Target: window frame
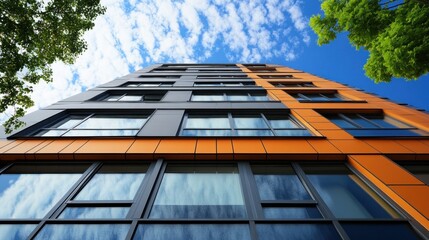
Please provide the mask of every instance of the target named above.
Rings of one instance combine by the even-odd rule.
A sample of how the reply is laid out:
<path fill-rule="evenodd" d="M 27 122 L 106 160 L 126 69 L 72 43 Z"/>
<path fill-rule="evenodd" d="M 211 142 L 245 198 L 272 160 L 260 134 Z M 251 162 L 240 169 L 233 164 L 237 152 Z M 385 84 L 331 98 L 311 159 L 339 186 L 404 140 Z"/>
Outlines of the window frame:
<path fill-rule="evenodd" d="M 197 91 L 193 91 L 190 97 L 189 102 L 213 102 L 215 101 L 207 100 L 203 100 L 197 101 L 193 100 L 194 95 L 195 96 L 222 96 L 223 100 L 216 100 L 216 102 L 229 102 L 227 101 L 236 102 L 268 102 L 277 101 L 270 97 L 269 94 L 265 91 L 213 91 L 207 92 L 201 91 L 195 90 Z M 227 99 L 231 96 L 240 96 L 238 95 L 247 96 L 248 100 L 233 100 Z M 256 96 L 262 96 L 268 98 L 265 100 L 256 100 L 252 98 Z"/>
<path fill-rule="evenodd" d="M 273 87 L 278 88 L 316 88 L 317 86 L 312 82 L 303 82 L 295 81 L 291 82 L 283 81 L 269 81 L 269 82 Z"/>
<path fill-rule="evenodd" d="M 164 87 L 171 87 L 176 83 L 174 82 L 169 82 L 171 81 L 166 82 L 160 81 L 152 81 L 134 82 L 130 82 L 130 81 L 121 85 L 120 87 L 129 88 L 147 88 Z M 152 84 L 155 86 L 141 86 L 145 84 Z M 136 86 L 129 86 L 131 85 L 138 85 Z"/>
<path fill-rule="evenodd" d="M 239 82 L 235 81 L 231 82 L 209 82 L 197 81 L 192 85 L 195 87 L 205 87 L 203 88 L 210 87 L 229 87 L 233 88 L 244 87 L 253 87 L 257 86 L 255 82 L 251 81 L 247 81 Z M 232 85 L 230 84 L 236 84 L 234 85 L 230 86 Z"/>

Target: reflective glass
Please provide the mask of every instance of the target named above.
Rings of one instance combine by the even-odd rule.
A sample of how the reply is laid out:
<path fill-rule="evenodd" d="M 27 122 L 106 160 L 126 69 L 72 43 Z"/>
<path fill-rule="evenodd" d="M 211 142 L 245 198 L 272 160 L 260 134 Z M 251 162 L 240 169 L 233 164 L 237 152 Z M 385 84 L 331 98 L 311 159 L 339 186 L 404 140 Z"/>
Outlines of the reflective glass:
<path fill-rule="evenodd" d="M 359 240 L 363 239 L 368 240 L 378 240 L 382 239 L 395 240 L 417 240 L 422 238 L 418 236 L 414 230 L 406 223 L 396 223 L 392 222 L 390 223 L 345 223 L 341 224 L 344 229 L 351 240 Z"/>
<path fill-rule="evenodd" d="M 352 135 L 356 137 L 406 137 L 423 136 L 427 136 L 427 133 L 417 129 L 384 129 L 378 128 L 376 129 L 347 129 L 346 131 Z"/>
<path fill-rule="evenodd" d="M 228 129 L 231 127 L 230 126 L 228 118 L 225 114 L 225 116 L 218 116 L 206 117 L 188 116 L 188 119 L 187 119 L 185 128 L 189 129 L 199 129 L 197 128 L 204 129 L 222 129 L 220 128 Z"/>
<path fill-rule="evenodd" d="M 306 219 L 323 218 L 319 211 L 316 207 L 265 207 L 264 206 L 263 211 L 265 218 L 270 219 Z"/>
<path fill-rule="evenodd" d="M 301 127 L 294 122 L 289 119 L 288 115 L 284 116 L 273 116 L 267 115 L 269 116 L 266 116 L 272 128 L 276 128 L 274 129 L 281 128 L 299 128 Z"/>
<path fill-rule="evenodd" d="M 88 130 L 81 129 L 77 130 L 71 130 L 67 132 L 64 136 L 132 136 L 136 135 L 139 130 Z"/>
<path fill-rule="evenodd" d="M 341 165 L 333 166 L 308 166 L 302 166 L 312 184 L 333 213 L 338 218 L 387 218 L 398 217 L 397 213 L 368 187 L 356 176 L 349 171 L 346 167 Z"/>
<path fill-rule="evenodd" d="M 105 100 L 106 101 L 118 101 L 121 97 L 123 95 L 110 95 L 112 96 L 108 96 Z"/>
<path fill-rule="evenodd" d="M 274 135 L 271 130 L 237 130 L 235 131 L 237 136 L 274 136 Z"/>
<path fill-rule="evenodd" d="M 249 228 L 246 224 L 147 224 L 145 225 L 139 225 L 133 239 L 168 240 L 172 239 L 177 240 L 203 240 L 207 239 L 214 240 L 251 240 Z"/>
<path fill-rule="evenodd" d="M 306 239 L 319 240 L 333 240 L 337 239 L 340 240 L 341 238 L 335 229 L 333 225 L 320 223 L 321 224 L 297 223 L 293 224 L 257 224 L 256 228 L 259 240 L 285 239 L 290 240 L 302 240 Z"/>
<path fill-rule="evenodd" d="M 250 100 L 250 98 L 247 94 L 239 95 L 234 95 L 228 94 L 227 96 L 227 100 L 230 101 L 246 101 Z"/>
<path fill-rule="evenodd" d="M 358 127 L 354 125 L 348 121 L 339 116 L 335 115 L 336 116 L 328 116 L 329 120 L 338 126 L 342 128 L 356 128 Z"/>
<path fill-rule="evenodd" d="M 128 212 L 129 208 L 127 207 L 67 207 L 61 214 L 58 218 L 61 219 L 104 219 L 121 218 L 125 218 Z"/>
<path fill-rule="evenodd" d="M 45 240 L 46 239 L 74 239 L 79 240 L 83 239 L 100 240 L 120 240 L 125 238 L 129 229 L 129 224 L 46 224 L 36 236 L 35 239 Z"/>
<path fill-rule="evenodd" d="M 224 96 L 220 94 L 221 95 L 192 95 L 191 101 L 225 101 L 225 100 Z"/>
<path fill-rule="evenodd" d="M 0 224 L 0 239 L 5 240 L 16 240 L 27 239 L 27 238 L 37 225 L 38 224 Z"/>
<path fill-rule="evenodd" d="M 35 135 L 40 136 L 60 136 L 66 132 L 66 130 L 43 130 L 39 132 Z"/>
<path fill-rule="evenodd" d="M 140 95 L 141 96 L 133 95 L 127 95 L 119 99 L 119 101 L 140 101 L 142 100 L 142 96 Z"/>
<path fill-rule="evenodd" d="M 24 164 L 22 165 L 16 164 L 0 175 L 0 218 L 43 218 L 52 208 L 78 180 L 82 173 L 89 165 L 66 166 L 41 164 L 37 166 L 36 165 Z"/>
<path fill-rule="evenodd" d="M 143 116 L 130 116 L 126 117 L 110 116 L 104 116 L 102 115 L 98 116 L 96 115 L 86 120 L 81 124 L 74 129 L 134 129 L 140 129 L 146 121 L 147 117 Z"/>
<path fill-rule="evenodd" d="M 183 130 L 181 136 L 231 136 L 231 130 L 212 130 L 209 129 L 205 130 Z"/>
<path fill-rule="evenodd" d="M 62 121 L 57 124 L 54 125 L 50 128 L 66 129 L 70 128 L 81 122 L 86 116 L 71 116 L 63 121 Z"/>
<path fill-rule="evenodd" d="M 310 195 L 307 192 L 299 179 L 296 175 L 291 166 L 285 165 L 272 166 L 258 165 L 253 165 L 252 169 L 261 200 L 306 200 L 311 199 Z"/>
<path fill-rule="evenodd" d="M 250 129 L 260 128 L 264 129 L 265 128 L 269 128 L 268 126 L 260 115 L 242 116 L 233 115 L 233 121 L 236 129 L 237 128 L 252 128 Z"/>
<path fill-rule="evenodd" d="M 409 128 L 411 127 L 399 121 L 388 116 L 380 116 L 362 115 L 367 118 L 371 121 L 378 125 L 382 128 Z"/>
<path fill-rule="evenodd" d="M 164 175 L 149 217 L 154 218 L 244 218 L 246 215 L 239 177 L 237 168 L 233 166 L 202 166 L 198 167 L 184 166 L 172 166 L 168 167 Z"/>
<path fill-rule="evenodd" d="M 230 82 L 226 82 L 222 84 L 225 86 L 243 86 L 243 84 L 241 83 L 234 83 Z"/>
<path fill-rule="evenodd" d="M 106 164 L 99 170 L 78 194 L 75 198 L 75 200 L 133 200 L 134 196 L 142 182 L 147 170 L 147 165 L 131 164 L 124 164 L 118 165 L 114 164 L 110 165 Z"/>
<path fill-rule="evenodd" d="M 143 87 L 156 87 L 160 85 L 160 83 L 142 83 L 138 86 Z"/>
<path fill-rule="evenodd" d="M 312 134 L 307 130 L 274 130 L 277 136 L 312 136 Z"/>
<path fill-rule="evenodd" d="M 251 100 L 254 101 L 269 101 L 271 100 L 268 96 L 264 95 L 252 95 L 251 93 Z"/>

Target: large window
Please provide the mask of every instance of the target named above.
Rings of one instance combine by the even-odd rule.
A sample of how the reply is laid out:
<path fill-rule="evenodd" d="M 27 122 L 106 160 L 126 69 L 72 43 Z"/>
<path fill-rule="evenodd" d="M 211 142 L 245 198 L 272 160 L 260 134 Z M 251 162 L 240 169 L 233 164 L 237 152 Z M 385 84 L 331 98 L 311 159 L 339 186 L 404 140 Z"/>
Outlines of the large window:
<path fill-rule="evenodd" d="M 399 121 L 391 117 L 381 114 L 353 113 L 325 113 L 327 114 L 322 114 L 338 126 L 342 128 L 351 134 L 356 137 L 404 137 L 427 136 L 427 133 L 423 131 Z"/>
<path fill-rule="evenodd" d="M 274 87 L 283 88 L 297 88 L 306 87 L 304 88 L 311 87 L 315 87 L 315 85 L 311 82 L 270 82 Z"/>
<path fill-rule="evenodd" d="M 411 226 L 406 218 L 396 211 L 344 164 L 299 163 L 291 162 L 276 163 L 258 162 L 217 162 L 197 163 L 158 160 L 150 163 L 121 162 L 69 163 L 13 163 L 0 170 L 0 239 L 110 239 L 114 240 L 129 239 L 232 239 L 254 240 L 275 239 L 402 239 L 418 239 L 422 238 Z"/>
<path fill-rule="evenodd" d="M 173 86 L 174 82 L 128 82 L 121 86 L 123 87 L 130 87 L 135 88 L 142 87 L 140 88 L 147 87 L 169 87 Z"/>
<path fill-rule="evenodd" d="M 102 95 L 101 97 L 96 98 L 101 100 L 99 101 L 116 102 L 142 102 L 155 101 L 159 101 L 163 98 L 164 94 L 164 93 L 139 92 L 135 92 L 135 91 L 131 92 L 113 91 L 107 93 Z"/>
<path fill-rule="evenodd" d="M 199 75 L 195 78 L 200 79 L 251 79 L 246 75 Z"/>
<path fill-rule="evenodd" d="M 256 114 L 234 114 L 230 113 L 209 115 L 193 114 L 190 113 L 185 116 L 180 134 L 182 136 L 311 136 L 311 133 L 301 124 L 289 114 L 264 114 L 260 113 Z"/>
<path fill-rule="evenodd" d="M 35 133 L 35 136 L 52 137 L 57 137 L 61 136 L 65 137 L 72 136 L 135 136 L 147 120 L 149 115 L 120 115 L 98 114 L 72 114 L 53 124 L 45 127 Z"/>
<path fill-rule="evenodd" d="M 348 101 L 346 98 L 339 94 L 334 92 L 318 93 L 306 93 L 302 92 L 304 93 L 288 93 L 292 96 L 301 102 L 341 102 Z"/>
<path fill-rule="evenodd" d="M 212 92 L 208 93 L 202 92 L 193 92 L 191 99 L 191 101 L 271 101 L 271 100 L 265 92 L 247 92 L 241 91 L 239 92 Z"/>
<path fill-rule="evenodd" d="M 203 87 L 236 87 L 249 86 L 253 86 L 256 84 L 253 82 L 248 81 L 250 82 L 196 82 L 195 81 L 194 86 Z"/>

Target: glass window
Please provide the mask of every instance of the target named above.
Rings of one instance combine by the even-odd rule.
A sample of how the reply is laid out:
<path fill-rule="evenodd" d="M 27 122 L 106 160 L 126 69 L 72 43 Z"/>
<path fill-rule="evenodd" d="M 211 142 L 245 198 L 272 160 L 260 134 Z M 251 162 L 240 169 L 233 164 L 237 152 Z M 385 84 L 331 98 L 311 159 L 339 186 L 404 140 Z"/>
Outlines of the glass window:
<path fill-rule="evenodd" d="M 12 240 L 27 239 L 30 234 L 35 228 L 38 224 L 0 224 L 0 239 L 5 240 Z"/>
<path fill-rule="evenodd" d="M 127 207 L 67 207 L 61 214 L 58 219 L 110 219 L 125 218 L 128 212 L 129 208 Z"/>
<path fill-rule="evenodd" d="M 392 222 L 390 223 L 376 223 L 378 224 L 370 223 L 343 223 L 342 226 L 351 240 L 361 240 L 359 239 L 372 240 L 386 239 L 393 240 L 405 240 L 403 239 L 412 240 L 423 239 L 417 235 L 413 229 L 406 223 L 396 223 Z"/>
<path fill-rule="evenodd" d="M 216 93 L 202 93 L 196 92 L 192 94 L 191 101 L 271 101 L 271 100 L 267 95 L 266 93 L 250 93 L 242 92 L 238 93 L 234 92 Z"/>
<path fill-rule="evenodd" d="M 311 82 L 268 82 L 271 84 L 275 87 L 282 88 L 292 88 L 309 87 L 315 87 L 315 85 Z"/>
<path fill-rule="evenodd" d="M 352 173 L 343 165 L 333 165 L 329 166 L 317 165 L 303 165 L 303 168 L 310 181 L 322 198 L 334 215 L 338 218 L 361 218 L 365 219 L 384 218 L 398 218 L 399 216 L 391 207 L 378 196 L 356 176 Z"/>
<path fill-rule="evenodd" d="M 337 102 L 346 101 L 346 99 L 340 95 L 336 93 L 291 93 L 291 95 L 299 101 L 304 102 Z"/>
<path fill-rule="evenodd" d="M 323 218 L 319 211 L 316 207 L 264 207 L 263 209 L 264 217 L 268 219 L 306 219 Z"/>
<path fill-rule="evenodd" d="M 136 87 L 134 88 L 143 87 L 169 87 L 173 86 L 174 82 L 127 82 L 121 87 Z M 157 78 L 156 76 L 152 77 L 151 75 L 150 78 Z"/>
<path fill-rule="evenodd" d="M 245 218 L 246 213 L 237 166 L 220 166 L 216 165 L 210 166 L 200 166 L 196 167 L 177 165 L 170 165 L 167 168 L 156 196 L 149 218 Z"/>
<path fill-rule="evenodd" d="M 183 128 L 180 134 L 182 136 L 311 136 L 311 133 L 307 130 L 287 113 L 282 115 L 258 114 L 233 114 L 229 113 L 224 115 L 206 115 L 208 116 L 200 115 L 188 114 L 184 121 Z"/>
<path fill-rule="evenodd" d="M 258 238 L 260 240 L 285 239 L 292 239 L 290 240 L 307 239 L 330 240 L 341 239 L 339 235 L 332 224 L 317 223 L 313 224 L 309 223 L 291 223 L 289 224 L 257 224 L 256 227 Z"/>
<path fill-rule="evenodd" d="M 134 136 L 142 128 L 148 117 L 147 115 L 114 115 L 92 114 L 90 115 L 71 115 L 49 127 L 44 128 L 37 133 L 36 136 Z"/>
<path fill-rule="evenodd" d="M 259 75 L 257 76 L 263 79 L 286 79 L 284 78 L 288 79 L 293 78 L 295 77 L 292 75 Z"/>
<path fill-rule="evenodd" d="M 356 137 L 405 137 L 424 136 L 428 136 L 428 133 L 408 125 L 390 117 L 382 114 L 374 114 L 352 113 L 336 113 L 334 114 L 324 114 L 324 116 L 330 120 L 338 126 L 346 130 L 347 132 Z"/>
<path fill-rule="evenodd" d="M 213 86 L 217 86 L 234 87 L 249 86 L 253 86 L 256 84 L 253 82 L 248 81 L 250 82 L 196 82 L 195 81 L 194 86 L 206 87 Z"/>
<path fill-rule="evenodd" d="M 125 239 L 129 229 L 129 224 L 46 224 L 36 236 L 35 239 L 41 239 L 39 240 L 50 239 L 81 239 L 104 240 L 118 240 Z"/>
<path fill-rule="evenodd" d="M 249 228 L 246 224 L 216 224 L 210 223 L 212 224 L 143 224 L 139 225 L 133 239 L 168 240 L 166 239 L 185 240 L 198 240 L 202 239 L 219 240 L 251 240 Z"/>
<path fill-rule="evenodd" d="M 70 189 L 77 181 L 85 170 L 89 167 L 89 164 L 61 165 L 38 163 L 37 165 L 29 164 L 16 164 L 8 169 L 0 175 L 0 218 L 7 218 L 11 219 L 24 218 L 43 218 L 52 208 Z"/>
<path fill-rule="evenodd" d="M 147 165 L 137 164 L 104 164 L 101 168 L 92 178 L 78 194 L 74 199 L 77 200 L 133 200 L 136 193 L 143 180 L 148 167 Z"/>
<path fill-rule="evenodd" d="M 261 200 L 307 200 L 311 199 L 310 195 L 308 194 L 303 185 L 299 179 L 290 165 L 276 165 L 272 166 L 262 165 L 253 165 L 252 169 Z"/>

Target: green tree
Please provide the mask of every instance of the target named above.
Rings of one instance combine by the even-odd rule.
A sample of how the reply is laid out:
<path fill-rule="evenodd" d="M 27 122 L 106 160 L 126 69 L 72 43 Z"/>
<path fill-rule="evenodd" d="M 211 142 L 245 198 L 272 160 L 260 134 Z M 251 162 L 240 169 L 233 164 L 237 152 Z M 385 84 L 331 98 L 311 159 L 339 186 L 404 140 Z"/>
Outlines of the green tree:
<path fill-rule="evenodd" d="M 403 1 L 389 0 L 325 0 L 320 4 L 325 16 L 318 15 L 312 16 L 309 24 L 318 36 L 318 45 L 326 44 L 335 39 L 338 33 L 347 31 L 350 43 L 358 49 L 363 48 L 369 51 L 369 57 L 364 67 L 367 76 L 377 82 L 389 82 L 392 77 L 405 78 L 409 80 L 417 78 L 429 72 L 429 0 L 407 0 Z"/>
<path fill-rule="evenodd" d="M 48 82 L 52 81 L 52 70 L 50 65 L 56 61 L 62 61 L 69 64 L 73 63 L 77 56 L 83 52 L 87 47 L 82 37 L 85 31 L 91 29 L 97 16 L 105 12 L 105 8 L 101 5 L 99 0 L 53 0 L 49 1 L 37 0 L 0 0 L 0 112 L 4 113 L 7 109 L 12 109 L 13 113 L 7 121 L 3 124 L 7 133 L 25 124 L 18 119 L 25 114 L 25 110 L 34 104 L 30 97 L 32 90 L 31 85 L 37 84 L 41 80 Z"/>

